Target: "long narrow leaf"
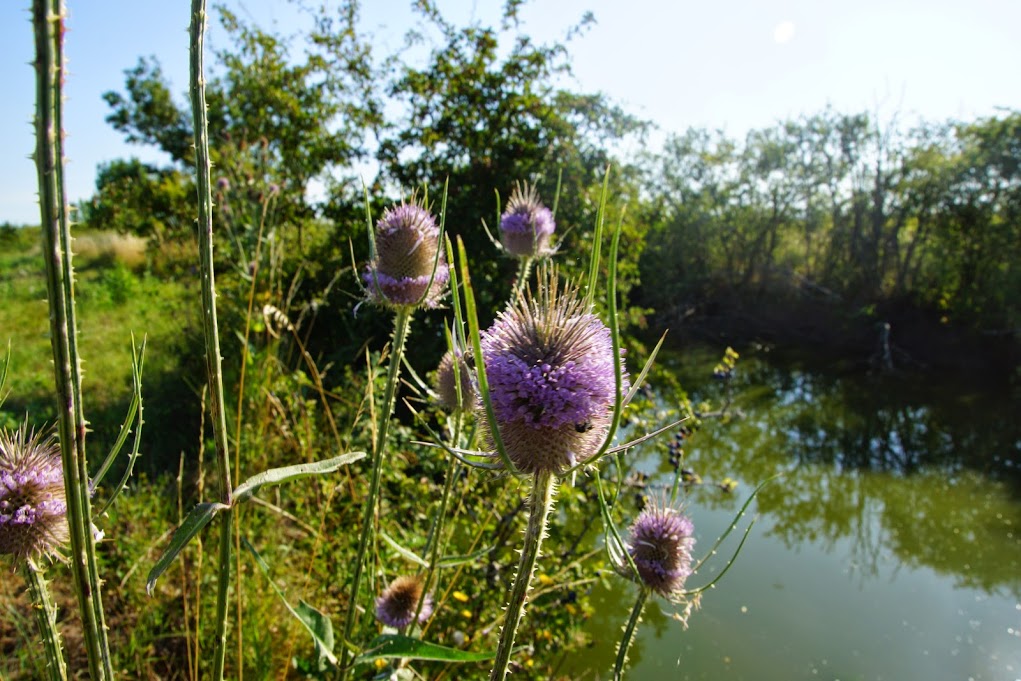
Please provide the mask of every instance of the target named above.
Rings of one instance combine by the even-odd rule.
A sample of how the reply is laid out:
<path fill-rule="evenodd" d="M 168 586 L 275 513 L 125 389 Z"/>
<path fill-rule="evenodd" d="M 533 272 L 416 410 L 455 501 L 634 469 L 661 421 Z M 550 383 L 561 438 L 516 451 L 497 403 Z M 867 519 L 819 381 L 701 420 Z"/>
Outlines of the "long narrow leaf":
<path fill-rule="evenodd" d="M 8 343 L 7 350 L 2 372 L 0 372 L 0 405 L 1 407 L 6 397 L 4 390 L 10 365 L 11 351 L 11 342 L 9 339 Z"/>
<path fill-rule="evenodd" d="M 122 428 L 119 438 L 121 444 L 116 444 L 108 456 L 108 461 L 112 462 L 113 458 L 117 456 L 123 444 L 121 437 L 126 437 L 127 433 L 126 426 L 130 429 L 131 420 L 135 419 L 134 437 L 132 450 L 128 458 L 128 462 L 120 480 L 99 512 L 101 517 L 110 507 L 125 487 L 133 471 L 133 467 L 139 456 L 144 420 L 144 408 L 142 392 L 142 377 L 145 351 L 147 339 L 143 338 L 142 346 L 137 349 L 133 333 L 132 336 L 132 367 L 133 389 L 132 406 Z M 93 491 L 97 488 L 105 472 L 91 482 Z"/>
<path fill-rule="evenodd" d="M 468 269 L 467 256 L 463 241 L 458 236 L 458 257 L 465 301 L 465 314 L 469 327 L 479 393 L 485 410 L 491 438 L 507 471 L 519 478 L 522 474 L 511 462 L 503 442 L 489 391 L 484 358 L 481 346 L 480 329 L 473 288 Z"/>
<path fill-rule="evenodd" d="M 352 452 L 322 461 L 294 465 L 267 470 L 248 479 L 237 487 L 234 491 L 234 504 L 243 502 L 250 498 L 263 486 L 279 484 L 311 476 L 328 474 L 336 471 L 343 466 L 366 457 L 366 452 Z"/>
<path fill-rule="evenodd" d="M 451 662 L 476 662 L 489 660 L 495 658 L 495 652 L 469 652 L 441 646 L 405 636 L 397 635 L 382 635 L 373 640 L 366 651 L 353 660 L 356 665 L 372 662 L 378 659 L 412 659 Z"/>
<path fill-rule="evenodd" d="M 312 637 L 318 655 L 327 660 L 332 666 L 337 666 L 337 659 L 333 651 L 335 646 L 332 622 L 322 613 L 303 601 L 299 601 L 298 609 L 290 605 L 283 592 L 271 577 L 268 565 L 246 538 L 242 538 L 243 543 L 253 556 L 256 563 L 277 595 L 288 610 L 306 629 Z"/>
<path fill-rule="evenodd" d="M 229 506 L 216 502 L 205 502 L 197 505 L 188 515 L 172 536 L 170 542 L 149 573 L 146 584 L 146 592 L 151 596 L 157 580 L 173 562 L 176 557 L 187 545 L 220 511 L 229 510 Z"/>
<path fill-rule="evenodd" d="M 590 258 L 588 278 L 585 299 L 590 305 L 594 302 L 598 278 L 601 254 L 602 239 L 605 217 L 610 167 L 607 166 L 604 176 L 593 236 L 593 244 Z"/>
<path fill-rule="evenodd" d="M 628 393 L 622 402 L 625 406 L 630 403 L 634 396 L 645 382 L 645 379 L 655 360 L 666 338 L 667 331 L 664 331 L 642 369 L 638 377 L 634 380 Z"/>
<path fill-rule="evenodd" d="M 692 568 L 692 572 L 696 572 L 712 555 L 715 555 L 717 549 L 736 527 L 746 511 L 761 489 L 771 482 L 785 475 L 781 473 L 769 478 L 758 485 L 741 507 L 728 527 L 720 536 L 712 547 L 698 563 Z M 746 531 L 746 536 L 750 529 Z M 741 543 L 743 546 L 744 540 Z"/>
<path fill-rule="evenodd" d="M 470 554 L 449 556 L 442 558 L 437 562 L 437 566 L 441 568 L 447 568 L 459 566 L 465 564 L 472 563 L 490 553 L 495 547 L 491 546 L 474 552 Z"/>
<path fill-rule="evenodd" d="M 405 548 L 385 532 L 380 531 L 380 535 L 384 541 L 408 561 L 423 567 L 428 567 L 428 562 L 409 549 Z"/>

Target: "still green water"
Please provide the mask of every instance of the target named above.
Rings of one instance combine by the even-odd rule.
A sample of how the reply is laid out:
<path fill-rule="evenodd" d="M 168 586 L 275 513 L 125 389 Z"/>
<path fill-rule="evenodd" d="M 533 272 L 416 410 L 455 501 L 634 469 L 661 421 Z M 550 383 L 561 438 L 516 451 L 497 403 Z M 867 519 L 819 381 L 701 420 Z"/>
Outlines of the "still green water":
<path fill-rule="evenodd" d="M 735 565 L 705 597 L 686 630 L 671 617 L 673 606 L 651 600 L 632 651 L 629 678 L 641 680 L 682 679 L 738 680 L 1013 681 L 1021 679 L 1021 414 L 1018 399 L 983 388 L 908 375 L 870 376 L 778 360 L 763 350 L 744 352 L 730 386 L 736 418 L 710 421 L 685 443 L 685 466 L 700 474 L 705 483 L 689 488 L 684 501 L 698 533 L 697 557 L 711 546 L 758 483 L 781 471 L 786 478 L 763 489 L 750 509 L 759 519 Z M 592 595 L 596 608 L 588 628 L 595 645 L 567 661 L 561 671 L 573 678 L 608 679 L 617 640 L 634 598 L 633 586 L 611 579 L 612 588 L 598 587 Z M 695 404 L 704 399 L 719 403 L 726 387 L 710 378 L 720 351 L 703 349 L 667 357 L 664 362 L 679 378 Z M 669 484 L 673 477 L 665 436 L 634 451 L 639 468 L 650 475 L 653 486 Z M 708 582 L 736 547 L 736 533 L 688 585 Z M 740 483 L 733 495 L 712 484 L 730 476 Z M 669 405 L 663 403 L 662 423 L 670 421 Z"/>

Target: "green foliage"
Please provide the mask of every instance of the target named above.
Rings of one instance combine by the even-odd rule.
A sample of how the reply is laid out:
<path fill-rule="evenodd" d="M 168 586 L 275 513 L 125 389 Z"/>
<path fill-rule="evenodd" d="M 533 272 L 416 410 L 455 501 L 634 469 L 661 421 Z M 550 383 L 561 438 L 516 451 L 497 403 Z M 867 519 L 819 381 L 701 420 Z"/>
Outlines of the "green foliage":
<path fill-rule="evenodd" d="M 844 115 L 830 111 L 753 132 L 740 144 L 720 134 L 697 129 L 670 137 L 650 176 L 654 183 L 654 219 L 641 267 L 646 279 L 655 271 L 657 285 L 643 290 L 643 301 L 673 318 L 684 318 L 701 300 L 734 297 L 780 301 L 809 297 L 850 312 L 877 303 L 905 301 L 966 325 L 992 330 L 1016 325 L 1020 274 L 1015 255 L 1021 246 L 1017 217 L 1021 184 L 1017 155 L 1021 113 L 962 125 L 925 124 L 906 133 L 893 126 L 885 129 L 865 115 Z"/>
<path fill-rule="evenodd" d="M 558 88 L 556 78 L 570 70 L 567 49 L 564 44 L 537 45 L 527 35 L 477 26 L 458 28 L 447 23 L 431 5 L 419 7 L 443 37 L 423 67 L 404 66 L 388 88 L 391 98 L 406 105 L 406 114 L 382 140 L 377 155 L 385 177 L 401 187 L 434 186 L 449 181 L 446 226 L 452 236 L 462 237 L 470 254 L 473 277 L 480 283 L 481 305 L 487 309 L 507 295 L 512 262 L 500 267 L 481 225 L 482 219 L 495 226 L 497 205 L 494 189 L 506 199 L 515 181 L 534 181 L 543 199 L 552 206 L 560 173 L 563 179 L 556 218 L 560 235 L 569 228 L 593 225 L 602 174 L 613 159 L 606 147 L 643 133 L 647 125 L 610 104 L 603 95 L 579 95 Z M 583 265 L 568 259 L 562 263 L 572 276 L 584 272 Z M 611 192 L 617 199 L 624 185 L 617 170 Z M 565 252 L 578 252 L 586 247 L 572 238 L 567 241 Z M 506 7 L 505 27 L 514 21 L 516 5 Z M 641 249 L 640 238 L 630 244 L 636 254 Z"/>
<path fill-rule="evenodd" d="M 79 205 L 83 222 L 93 229 L 108 230 L 137 235 L 151 240 L 157 250 L 168 240 L 194 239 L 194 219 L 189 203 L 195 195 L 194 182 L 181 171 L 171 168 L 158 168 L 135 159 L 111 161 L 98 167 L 95 193 L 92 199 Z"/>

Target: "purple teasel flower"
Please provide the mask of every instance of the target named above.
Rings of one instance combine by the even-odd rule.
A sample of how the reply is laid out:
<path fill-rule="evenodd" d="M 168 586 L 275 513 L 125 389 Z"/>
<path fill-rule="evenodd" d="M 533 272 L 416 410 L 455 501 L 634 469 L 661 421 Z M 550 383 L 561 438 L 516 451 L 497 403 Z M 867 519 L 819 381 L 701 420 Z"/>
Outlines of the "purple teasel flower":
<path fill-rule="evenodd" d="M 437 369 L 435 389 L 442 407 L 452 411 L 458 409 L 468 409 L 475 403 L 476 395 L 476 390 L 472 380 L 471 372 L 462 353 L 448 350 L 442 357 Z M 458 398 L 458 381 L 460 389 L 460 402 Z"/>
<path fill-rule="evenodd" d="M 402 203 L 385 211 L 377 223 L 374 237 L 376 255 L 363 274 L 363 280 L 369 299 L 377 303 L 398 307 L 423 305 L 430 308 L 436 308 L 445 291 L 449 273 L 439 240 L 439 229 L 432 214 L 413 199 L 411 203 Z"/>
<path fill-rule="evenodd" d="M 508 201 L 506 209 L 500 218 L 500 240 L 505 250 L 514 257 L 523 258 L 537 257 L 541 258 L 551 255 L 556 249 L 551 242 L 555 227 L 555 221 L 551 211 L 542 204 L 534 186 L 519 184 L 515 187 Z"/>
<path fill-rule="evenodd" d="M 40 557 L 53 557 L 69 540 L 69 531 L 66 517 L 67 509 L 63 476 L 62 463 L 54 436 L 28 431 L 26 422 L 13 434 L 0 430 L 0 554 L 11 554 L 18 560 Z"/>
<path fill-rule="evenodd" d="M 607 438 L 617 395 L 611 331 L 590 309 L 573 288 L 558 289 L 556 273 L 541 275 L 537 296 L 519 296 L 482 335 L 481 340 L 490 397 L 499 434 L 511 463 L 521 472 L 561 474 L 595 455 Z M 625 395 L 629 387 L 625 371 L 621 389 Z"/>
<path fill-rule="evenodd" d="M 693 522 L 678 510 L 663 503 L 651 503 L 636 518 L 630 529 L 630 537 L 627 550 L 638 572 L 637 578 L 621 555 L 616 568 L 625 576 L 635 580 L 655 593 L 672 601 L 683 599 L 685 582 L 692 572 L 692 550 L 695 544 Z"/>
<path fill-rule="evenodd" d="M 418 622 L 423 623 L 431 616 L 433 609 L 433 600 L 431 594 L 424 594 L 424 586 L 420 578 L 416 576 L 401 576 L 394 579 L 375 601 L 375 610 L 377 619 L 386 626 L 401 629 L 412 623 L 421 602 L 421 611 L 418 615 Z"/>

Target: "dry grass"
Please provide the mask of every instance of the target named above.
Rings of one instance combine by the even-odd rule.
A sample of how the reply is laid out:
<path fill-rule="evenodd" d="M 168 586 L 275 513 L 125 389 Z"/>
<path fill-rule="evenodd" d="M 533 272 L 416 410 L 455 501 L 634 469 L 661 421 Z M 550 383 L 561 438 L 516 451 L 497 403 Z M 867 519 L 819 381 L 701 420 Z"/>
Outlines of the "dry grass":
<path fill-rule="evenodd" d="M 146 240 L 134 235 L 111 232 L 86 232 L 75 235 L 74 246 L 74 252 L 82 258 L 110 263 L 119 263 L 132 270 L 137 270 L 145 264 L 146 258 Z"/>

